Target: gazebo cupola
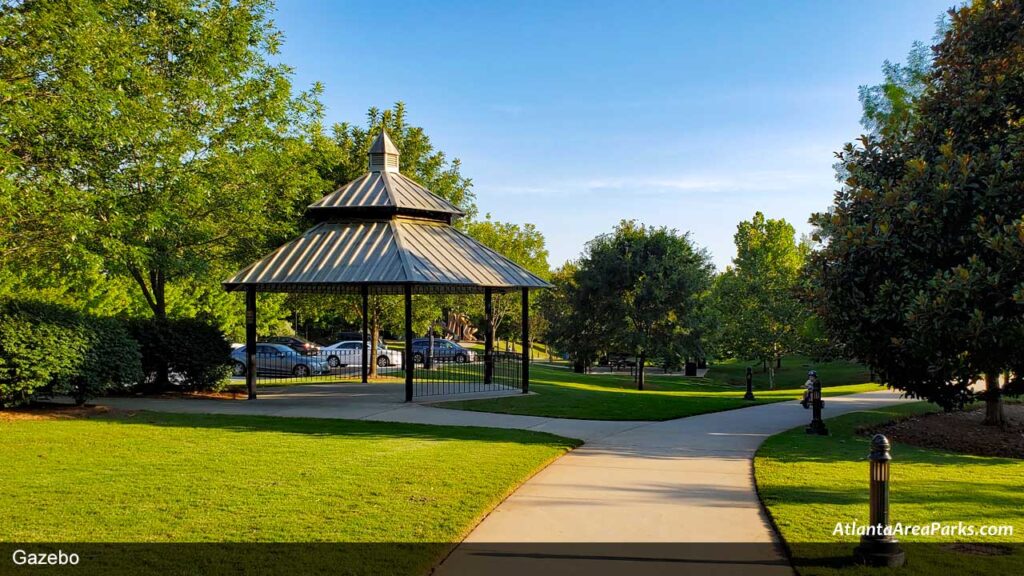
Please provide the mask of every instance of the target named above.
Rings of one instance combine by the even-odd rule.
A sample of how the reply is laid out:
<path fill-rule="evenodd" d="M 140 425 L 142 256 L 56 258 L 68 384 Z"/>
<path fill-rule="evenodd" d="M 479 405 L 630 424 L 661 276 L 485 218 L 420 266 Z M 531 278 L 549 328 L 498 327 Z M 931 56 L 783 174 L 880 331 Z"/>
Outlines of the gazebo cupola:
<path fill-rule="evenodd" d="M 308 215 L 317 221 L 359 219 L 390 218 L 396 216 L 407 216 L 440 221 L 449 224 L 465 214 L 457 207 L 399 172 L 400 156 L 398 150 L 386 133 L 382 132 L 373 143 L 369 152 L 369 172 L 329 194 L 308 207 Z"/>
<path fill-rule="evenodd" d="M 369 172 L 333 191 L 308 207 L 307 215 L 316 224 L 306 232 L 233 275 L 223 283 L 226 291 L 246 290 L 247 353 L 255 348 L 255 292 L 358 293 L 363 297 L 363 331 L 366 339 L 366 302 L 369 294 L 404 294 L 406 309 L 406 358 L 412 358 L 412 294 L 484 293 L 486 311 L 491 312 L 491 294 L 522 290 L 524 341 L 528 340 L 528 290 L 550 287 L 550 284 L 452 226 L 453 221 L 465 215 L 457 206 L 433 193 L 400 172 L 400 152 L 385 132 L 379 134 L 368 151 Z M 406 399 L 412 399 L 414 365 L 410 361 L 406 376 Z M 255 398 L 255 374 L 251 369 L 246 373 L 251 397 Z M 523 391 L 528 390 L 528 354 L 523 359 Z M 492 350 L 493 330 L 487 329 L 485 346 L 489 358 Z"/>

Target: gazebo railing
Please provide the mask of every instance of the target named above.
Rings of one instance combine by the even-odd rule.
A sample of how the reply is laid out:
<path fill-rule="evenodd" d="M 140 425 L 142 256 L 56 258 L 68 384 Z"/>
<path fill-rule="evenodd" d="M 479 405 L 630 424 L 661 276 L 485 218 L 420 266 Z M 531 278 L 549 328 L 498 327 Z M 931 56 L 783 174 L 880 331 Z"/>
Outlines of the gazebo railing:
<path fill-rule="evenodd" d="M 417 353 L 413 376 L 413 394 L 415 398 L 433 396 L 468 394 L 508 390 L 520 390 L 522 386 L 522 354 L 495 350 L 493 354 L 493 367 L 488 375 L 486 356 L 482 351 L 468 356 L 461 354 L 453 358 L 433 357 L 424 359 Z M 255 360 L 257 384 L 261 386 L 285 386 L 315 384 L 358 384 L 362 382 L 363 370 L 362 359 L 358 352 L 346 354 L 342 351 L 321 349 L 307 353 L 290 355 L 257 354 Z M 405 362 L 403 350 L 392 348 L 378 351 L 378 358 L 368 360 L 376 366 L 376 374 L 368 379 L 369 384 L 400 384 L 405 382 Z M 231 382 L 235 385 L 245 385 L 245 368 L 237 362 Z"/>
<path fill-rule="evenodd" d="M 429 365 L 417 363 L 413 375 L 413 397 L 422 397 L 477 393 L 508 390 L 520 390 L 522 386 L 522 357 L 519 353 L 494 351 L 493 356 L 493 370 L 488 383 L 485 355 L 480 353 L 469 359 L 463 358 L 459 360 L 432 359 Z"/>

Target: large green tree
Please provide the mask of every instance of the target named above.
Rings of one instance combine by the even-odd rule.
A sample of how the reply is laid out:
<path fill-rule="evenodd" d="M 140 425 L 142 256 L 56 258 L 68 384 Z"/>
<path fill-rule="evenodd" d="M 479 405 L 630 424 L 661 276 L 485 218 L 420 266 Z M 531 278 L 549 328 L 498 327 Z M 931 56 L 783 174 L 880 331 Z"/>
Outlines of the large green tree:
<path fill-rule="evenodd" d="M 715 305 L 718 322 L 718 338 L 720 350 L 736 357 L 760 360 L 769 373 L 773 383 L 774 369 L 783 356 L 794 352 L 799 347 L 801 330 L 805 322 L 806 309 L 798 299 L 797 289 L 806 252 L 805 246 L 797 242 L 794 227 L 783 219 L 768 219 L 758 211 L 751 220 L 741 222 L 734 237 L 737 253 L 729 267 L 715 279 L 712 300 Z"/>
<path fill-rule="evenodd" d="M 97 257 L 104 273 L 130 277 L 153 316 L 166 317 L 171 283 L 220 276 L 294 232 L 301 208 L 327 188 L 310 163 L 310 128 L 317 126 L 315 94 L 293 98 L 288 67 L 272 62 L 280 37 L 268 18 L 272 7 L 268 0 L 89 0 L 70 2 L 38 1 L 4 3 L 0 16 L 0 158 L 0 209 L 5 215 L 0 237 L 1 253 L 64 262 Z"/>
<path fill-rule="evenodd" d="M 979 1 L 951 12 L 950 29 L 934 48 L 934 64 L 913 112 L 915 120 L 906 135 L 870 135 L 846 146 L 839 156 L 847 176 L 830 212 L 813 216 L 823 248 L 815 254 L 810 269 L 821 274 L 815 288 L 818 311 L 830 332 L 850 354 L 870 364 L 887 384 L 948 408 L 961 406 L 975 396 L 974 383 L 985 377 L 986 424 L 1003 424 L 1002 395 L 1021 393 L 1024 356 L 1024 202 L 1024 26 L 1024 2 L 1016 1 Z"/>
<path fill-rule="evenodd" d="M 645 361 L 654 354 L 679 350 L 675 345 L 691 337 L 700 320 L 701 302 L 711 282 L 712 266 L 707 252 L 695 246 L 688 236 L 664 227 L 658 228 L 645 226 L 634 221 L 622 221 L 612 233 L 599 236 L 588 243 L 576 276 L 580 302 L 584 302 L 610 339 L 611 345 L 636 353 L 638 362 L 637 386 L 643 390 Z"/>

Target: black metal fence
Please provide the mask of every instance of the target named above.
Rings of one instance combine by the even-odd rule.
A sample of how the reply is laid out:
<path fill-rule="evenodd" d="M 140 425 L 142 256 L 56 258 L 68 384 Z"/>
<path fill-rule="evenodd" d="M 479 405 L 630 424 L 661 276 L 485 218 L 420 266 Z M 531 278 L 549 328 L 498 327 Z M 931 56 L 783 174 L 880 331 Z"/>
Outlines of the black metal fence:
<path fill-rule="evenodd" d="M 515 389 L 522 388 L 522 354 L 497 350 L 493 354 L 492 367 L 489 371 L 483 351 L 471 351 L 447 357 L 424 357 L 423 352 L 414 352 L 413 397 L 463 394 Z M 361 383 L 363 374 L 362 352 L 358 347 L 350 349 L 323 349 L 305 352 L 285 351 L 278 347 L 258 345 L 255 360 L 257 384 L 261 386 L 278 386 L 339 383 Z M 378 348 L 375 359 L 368 351 L 368 360 L 374 366 L 376 374 L 370 374 L 369 382 L 400 384 L 405 382 L 405 368 L 404 350 L 393 348 Z M 234 363 L 232 384 L 244 385 L 247 368 L 244 350 L 239 350 L 232 356 Z"/>
<path fill-rule="evenodd" d="M 484 353 L 476 354 L 469 358 L 461 357 L 454 359 L 431 359 L 423 364 L 417 364 L 413 373 L 414 397 L 475 393 L 506 390 L 519 390 L 522 386 L 522 355 L 517 353 L 494 351 L 493 356 L 493 367 L 489 374 Z"/>

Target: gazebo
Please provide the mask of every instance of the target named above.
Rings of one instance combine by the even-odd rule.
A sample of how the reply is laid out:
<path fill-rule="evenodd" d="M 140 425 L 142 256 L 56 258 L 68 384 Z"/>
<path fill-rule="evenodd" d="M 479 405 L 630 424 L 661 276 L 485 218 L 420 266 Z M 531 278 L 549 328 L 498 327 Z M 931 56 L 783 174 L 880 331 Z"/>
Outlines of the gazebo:
<path fill-rule="evenodd" d="M 457 207 L 400 173 L 399 151 L 383 130 L 369 150 L 369 172 L 308 206 L 307 214 L 316 224 L 306 232 L 235 274 L 222 284 L 228 292 L 244 290 L 246 306 L 246 367 L 256 367 L 256 292 L 360 294 L 362 298 L 362 383 L 368 382 L 368 299 L 371 294 L 404 295 L 404 355 L 405 401 L 414 399 L 414 378 L 412 310 L 412 294 L 483 293 L 486 319 L 483 381 L 488 384 L 494 372 L 494 341 L 492 296 L 496 293 L 521 292 L 522 310 L 522 335 L 521 386 L 523 394 L 529 391 L 529 290 L 551 285 L 451 225 L 465 214 Z M 245 370 L 248 399 L 256 399 L 256 369 Z"/>

